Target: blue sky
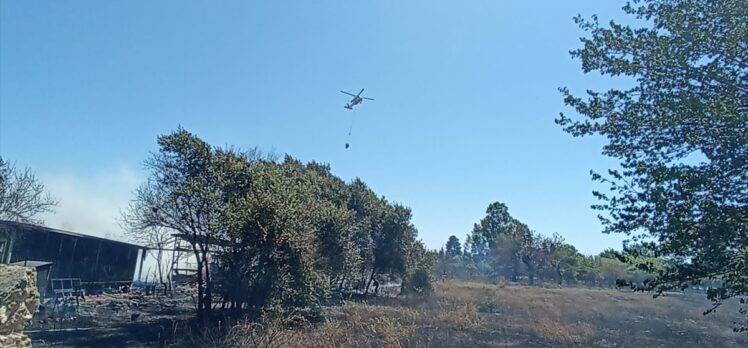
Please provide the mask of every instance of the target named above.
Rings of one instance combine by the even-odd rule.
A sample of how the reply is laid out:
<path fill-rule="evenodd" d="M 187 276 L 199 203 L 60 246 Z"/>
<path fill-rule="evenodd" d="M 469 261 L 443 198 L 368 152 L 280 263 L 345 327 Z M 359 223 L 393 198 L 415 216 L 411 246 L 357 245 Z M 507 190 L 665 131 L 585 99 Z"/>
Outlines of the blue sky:
<path fill-rule="evenodd" d="M 359 176 L 379 194 L 413 208 L 414 221 L 427 245 L 437 248 L 452 234 L 463 239 L 493 200 L 507 203 L 510 213 L 543 234 L 559 233 L 585 253 L 596 253 L 607 247 L 620 247 L 621 236 L 605 236 L 590 206 L 594 201 L 589 169 L 603 170 L 616 164 L 600 154 L 602 139 L 570 137 L 552 121 L 565 108 L 557 88 L 566 85 L 574 91 L 610 86 L 614 81 L 582 73 L 579 62 L 571 59 L 567 51 L 579 46 L 580 29 L 573 23 L 572 16 L 598 14 L 602 21 L 622 18 L 622 1 L 297 1 L 17 1 L 2 1 L 0 8 L 0 156 L 35 169 L 61 203 L 57 213 L 47 219 L 50 226 L 121 238 L 116 222 L 118 211 L 126 205 L 133 189 L 145 178 L 141 162 L 156 148 L 155 138 L 181 125 L 212 144 L 254 147 L 332 164 L 333 172 L 347 180 Z M 357 108 L 349 150 L 344 149 L 353 112 L 341 108 L 347 100 L 338 90 L 355 91 L 365 87 L 367 95 L 376 99 Z"/>

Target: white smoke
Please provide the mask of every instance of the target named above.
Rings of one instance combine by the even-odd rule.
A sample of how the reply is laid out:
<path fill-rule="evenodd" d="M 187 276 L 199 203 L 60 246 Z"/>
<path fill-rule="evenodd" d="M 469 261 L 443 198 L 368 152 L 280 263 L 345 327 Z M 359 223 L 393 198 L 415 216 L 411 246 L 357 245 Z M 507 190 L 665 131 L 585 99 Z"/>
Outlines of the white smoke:
<path fill-rule="evenodd" d="M 60 172 L 38 172 L 39 178 L 45 186 L 46 191 L 59 201 L 59 205 L 54 209 L 55 213 L 42 216 L 46 226 L 74 232 L 119 240 L 128 241 L 119 224 L 120 211 L 125 209 L 133 196 L 133 192 L 143 180 L 134 169 L 121 165 L 91 173 L 81 173 L 68 171 Z"/>

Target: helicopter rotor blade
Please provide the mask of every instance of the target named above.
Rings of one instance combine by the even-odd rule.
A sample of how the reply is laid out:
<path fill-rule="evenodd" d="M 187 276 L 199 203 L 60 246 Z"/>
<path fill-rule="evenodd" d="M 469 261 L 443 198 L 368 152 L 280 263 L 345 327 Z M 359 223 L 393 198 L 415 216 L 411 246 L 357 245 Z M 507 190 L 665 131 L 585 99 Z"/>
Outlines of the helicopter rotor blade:
<path fill-rule="evenodd" d="M 373 98 L 363 97 L 361 98 L 364 99 L 373 101 L 374 99 Z"/>
<path fill-rule="evenodd" d="M 364 89 L 363 87 L 362 90 L 358 93 L 357 97 L 361 95 L 363 93 Z"/>
<path fill-rule="evenodd" d="M 343 91 L 339 91 L 342 93 L 353 97 L 355 97 L 357 96 L 353 94 L 348 92 Z"/>

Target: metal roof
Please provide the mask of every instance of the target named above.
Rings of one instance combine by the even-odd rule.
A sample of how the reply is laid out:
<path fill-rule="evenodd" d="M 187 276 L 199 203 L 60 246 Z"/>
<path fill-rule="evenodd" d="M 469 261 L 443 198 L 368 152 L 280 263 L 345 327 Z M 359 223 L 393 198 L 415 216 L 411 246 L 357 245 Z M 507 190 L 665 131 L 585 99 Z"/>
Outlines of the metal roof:
<path fill-rule="evenodd" d="M 10 265 L 19 266 L 32 267 L 36 268 L 51 265 L 54 263 L 52 262 L 38 261 L 34 261 L 29 260 L 25 261 L 21 261 L 10 263 Z"/>
<path fill-rule="evenodd" d="M 124 244 L 133 247 L 140 248 L 140 249 L 144 248 L 143 246 L 131 243 L 94 236 L 79 233 L 57 229 L 44 226 L 26 223 L 16 222 L 12 221 L 0 220 L 0 226 L 5 226 L 12 227 L 29 232 L 33 232 L 36 230 L 42 230 L 46 232 L 67 235 L 73 237 L 98 240 L 110 243 L 115 243 Z"/>

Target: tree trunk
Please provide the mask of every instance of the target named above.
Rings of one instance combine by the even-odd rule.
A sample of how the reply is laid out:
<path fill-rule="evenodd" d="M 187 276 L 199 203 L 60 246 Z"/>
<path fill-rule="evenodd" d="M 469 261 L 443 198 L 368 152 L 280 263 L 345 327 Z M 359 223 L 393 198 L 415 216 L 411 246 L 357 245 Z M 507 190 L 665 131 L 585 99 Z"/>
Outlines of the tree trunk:
<path fill-rule="evenodd" d="M 198 289 L 198 297 L 196 302 L 198 322 L 203 326 L 205 318 L 203 296 L 204 290 L 203 286 L 202 261 L 201 256 L 199 252 L 195 243 L 190 243 L 196 258 L 197 273 L 196 274 Z"/>
<path fill-rule="evenodd" d="M 535 276 L 535 271 L 533 268 L 529 268 L 531 269 L 528 269 L 528 275 L 529 285 L 531 286 L 535 284 L 535 280 L 534 282 Z"/>
<path fill-rule="evenodd" d="M 339 293 L 341 291 L 342 291 L 344 285 L 346 280 L 346 278 L 344 275 L 342 278 L 341 276 L 340 282 L 338 288 Z"/>
<path fill-rule="evenodd" d="M 207 249 L 206 251 L 207 246 L 201 247 L 202 251 L 202 260 L 204 265 L 205 273 L 204 281 L 205 283 L 205 288 L 204 299 L 205 303 L 204 307 L 206 310 L 206 314 L 207 316 L 212 308 L 212 283 L 210 278 L 209 261 L 207 255 Z"/>
<path fill-rule="evenodd" d="M 366 269 L 362 269 L 361 272 L 360 278 L 358 282 L 357 288 L 359 291 L 363 291 L 365 287 L 366 283 Z"/>
<path fill-rule="evenodd" d="M 374 278 L 374 277 L 376 270 L 377 269 L 373 268 L 367 285 L 365 290 L 364 295 L 367 295 L 371 284 Z"/>
<path fill-rule="evenodd" d="M 163 271 L 162 267 L 163 261 L 163 248 L 161 244 L 158 244 L 158 248 L 159 248 L 157 256 L 157 261 L 158 271 L 159 281 L 164 288 L 163 295 L 166 296 L 167 294 L 167 287 L 166 282 L 164 279 Z"/>

